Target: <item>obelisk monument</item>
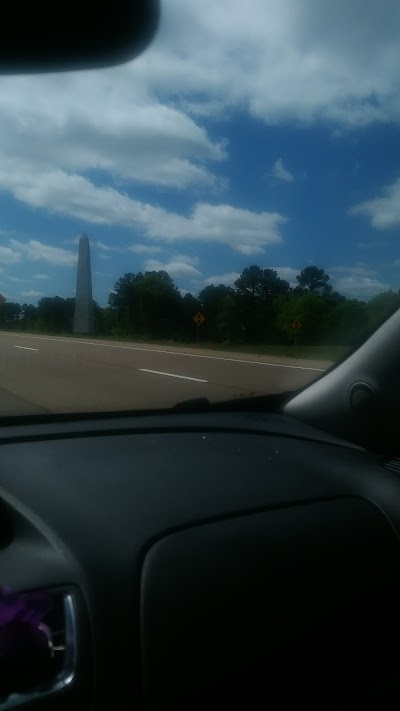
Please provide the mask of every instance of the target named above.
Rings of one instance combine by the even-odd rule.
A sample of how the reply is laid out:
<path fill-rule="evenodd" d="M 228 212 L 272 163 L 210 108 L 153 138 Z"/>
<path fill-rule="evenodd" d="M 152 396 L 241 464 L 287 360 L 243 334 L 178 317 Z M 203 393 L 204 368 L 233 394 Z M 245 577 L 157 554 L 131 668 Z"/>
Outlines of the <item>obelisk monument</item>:
<path fill-rule="evenodd" d="M 80 236 L 79 243 L 79 248 L 76 289 L 73 333 L 92 333 L 93 329 L 93 311 L 92 288 L 91 272 L 90 251 L 89 239 L 85 233 Z"/>

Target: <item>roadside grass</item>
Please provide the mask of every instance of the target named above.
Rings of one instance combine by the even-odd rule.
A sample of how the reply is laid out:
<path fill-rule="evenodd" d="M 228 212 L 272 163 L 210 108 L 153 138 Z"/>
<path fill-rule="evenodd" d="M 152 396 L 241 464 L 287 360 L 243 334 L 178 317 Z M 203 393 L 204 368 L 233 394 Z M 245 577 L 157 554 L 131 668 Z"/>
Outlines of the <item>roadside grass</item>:
<path fill-rule="evenodd" d="M 337 346 L 275 345 L 257 344 L 259 345 L 223 345 L 210 344 L 203 347 L 212 349 L 259 355 L 268 355 L 280 357 L 299 359 L 320 360 L 333 361 L 335 362 L 349 353 L 352 348 L 344 346 Z"/>

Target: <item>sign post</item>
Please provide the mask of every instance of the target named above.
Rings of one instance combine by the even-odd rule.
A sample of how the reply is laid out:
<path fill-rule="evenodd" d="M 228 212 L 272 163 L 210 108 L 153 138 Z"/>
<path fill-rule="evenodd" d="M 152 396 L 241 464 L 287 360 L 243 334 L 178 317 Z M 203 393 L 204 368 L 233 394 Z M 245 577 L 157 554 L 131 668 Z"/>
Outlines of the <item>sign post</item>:
<path fill-rule="evenodd" d="M 291 325 L 293 330 L 294 330 L 295 343 L 295 347 L 297 344 L 297 333 L 301 328 L 301 324 L 299 320 L 297 319 L 295 319 L 292 323 Z"/>
<path fill-rule="evenodd" d="M 197 325 L 197 343 L 199 343 L 200 330 L 200 326 L 204 323 L 205 319 L 205 318 L 201 312 L 198 312 L 193 318 L 194 321 Z"/>

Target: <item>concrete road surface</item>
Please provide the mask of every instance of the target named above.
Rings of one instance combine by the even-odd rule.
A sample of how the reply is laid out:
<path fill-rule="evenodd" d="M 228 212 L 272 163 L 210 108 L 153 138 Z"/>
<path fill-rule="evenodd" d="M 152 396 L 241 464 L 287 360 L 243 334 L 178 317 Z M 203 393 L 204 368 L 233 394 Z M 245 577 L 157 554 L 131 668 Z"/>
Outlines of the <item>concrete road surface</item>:
<path fill-rule="evenodd" d="M 312 381 L 331 365 L 327 362 L 303 361 L 273 357 L 185 348 L 73 338 L 38 336 L 0 332 L 0 416 L 49 413 L 64 413 L 170 407 L 180 401 L 204 396 L 213 402 L 251 395 L 269 394 L 298 388 Z"/>

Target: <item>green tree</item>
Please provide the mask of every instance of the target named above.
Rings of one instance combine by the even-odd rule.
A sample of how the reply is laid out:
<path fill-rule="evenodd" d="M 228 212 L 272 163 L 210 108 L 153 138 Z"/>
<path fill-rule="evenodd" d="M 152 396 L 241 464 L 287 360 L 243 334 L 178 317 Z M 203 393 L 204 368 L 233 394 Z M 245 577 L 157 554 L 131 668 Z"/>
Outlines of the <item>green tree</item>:
<path fill-rule="evenodd" d="M 276 301 L 276 325 L 279 331 L 285 336 L 288 341 L 292 342 L 294 338 L 294 332 L 292 328 L 292 324 L 295 320 L 299 320 L 301 324 L 301 329 L 298 333 L 298 341 L 304 344 L 321 343 L 326 342 L 330 327 L 330 323 L 327 317 L 327 303 L 323 296 L 313 292 L 303 293 L 305 294 L 298 293 L 281 297 Z"/>
<path fill-rule="evenodd" d="M 221 331 L 220 324 L 220 316 L 221 302 L 228 296 L 234 297 L 235 293 L 232 288 L 222 284 L 216 286 L 212 284 L 204 288 L 199 294 L 199 300 L 201 305 L 201 309 L 206 319 L 205 323 L 201 328 L 201 334 L 204 339 L 220 341 L 225 337 Z"/>
<path fill-rule="evenodd" d="M 137 277 L 132 273 L 126 273 L 124 276 L 120 277 L 116 283 L 112 292 L 110 292 L 109 299 L 109 304 L 111 308 L 122 308 L 131 302 L 134 303 L 135 293 L 135 286 L 137 279 L 142 277 L 143 275 L 139 273 Z"/>
<path fill-rule="evenodd" d="M 139 302 L 140 314 L 142 321 L 141 325 L 144 334 L 153 337 L 158 336 L 172 338 L 179 329 L 179 319 L 181 296 L 179 291 L 169 274 L 163 270 L 146 272 L 144 275 L 137 283 L 137 290 Z"/>
<path fill-rule="evenodd" d="M 261 296 L 263 275 L 263 269 L 256 265 L 251 265 L 243 270 L 243 271 L 235 282 L 236 291 L 241 295 L 249 295 L 254 298 L 254 297 Z"/>
<path fill-rule="evenodd" d="M 270 300 L 282 294 L 287 294 L 290 290 L 290 286 L 288 282 L 280 278 L 275 270 L 266 267 L 263 271 L 260 288 L 260 297 L 264 300 Z"/>
<path fill-rule="evenodd" d="M 21 308 L 20 304 L 13 302 L 6 302 L 0 305 L 0 326 L 3 328 L 12 328 L 16 326 L 19 322 L 21 313 Z"/>
<path fill-rule="evenodd" d="M 308 266 L 302 270 L 300 274 L 296 278 L 298 282 L 300 289 L 309 292 L 320 294 L 328 294 L 333 290 L 329 283 L 330 279 L 329 275 L 324 270 L 314 266 Z"/>
<path fill-rule="evenodd" d="M 287 293 L 291 290 L 288 282 L 280 278 L 275 270 L 269 268 L 263 269 L 256 265 L 245 268 L 238 278 L 235 282 L 235 286 L 239 294 L 244 295 L 249 295 L 254 298 L 258 298 L 264 300 L 273 298 L 281 294 Z"/>
<path fill-rule="evenodd" d="M 379 294 L 370 300 L 367 307 L 368 319 L 368 328 L 373 331 L 377 328 L 394 313 L 400 306 L 400 292 L 396 292 L 392 290 L 387 291 Z"/>
<path fill-rule="evenodd" d="M 104 327 L 104 320 L 103 315 L 104 309 L 93 299 L 93 329 L 95 334 L 105 334 Z"/>
<path fill-rule="evenodd" d="M 99 335 L 107 335 L 116 336 L 120 335 L 118 327 L 117 314 L 116 310 L 107 307 L 105 308 L 101 308 L 97 315 L 95 315 L 94 322 L 94 332 Z"/>
<path fill-rule="evenodd" d="M 368 318 L 368 308 L 366 303 L 355 299 L 343 299 L 336 303 L 336 308 L 333 315 L 333 322 L 331 335 L 332 343 L 339 345 L 345 345 L 354 346 L 362 340 L 366 331 Z"/>
<path fill-rule="evenodd" d="M 143 274 L 139 273 L 136 275 L 132 273 L 127 273 L 116 282 L 113 290 L 109 296 L 109 305 L 114 313 L 115 323 L 114 327 L 116 332 L 126 335 L 134 333 L 140 321 L 139 304 L 139 300 L 137 290 L 137 284 L 143 278 Z"/>
<path fill-rule="evenodd" d="M 115 312 L 119 329 L 125 333 L 136 334 L 146 337 L 172 337 L 175 331 L 179 330 L 179 320 L 181 296 L 173 281 L 167 272 L 161 270 L 136 274 L 128 273 L 119 279 L 109 297 L 109 305 Z"/>
<path fill-rule="evenodd" d="M 197 338 L 197 326 L 192 318 L 196 315 L 195 314 L 202 310 L 202 305 L 199 299 L 194 296 L 190 293 L 188 293 L 181 299 L 180 316 L 180 323 L 179 334 L 184 340 L 188 341 L 195 342 Z M 203 332 L 204 330 L 204 326 L 202 326 Z"/>
<path fill-rule="evenodd" d="M 37 310 L 37 325 L 40 330 L 55 332 L 72 332 L 73 323 L 75 299 L 71 298 L 65 299 L 56 295 L 55 297 L 43 297 L 39 300 Z"/>
<path fill-rule="evenodd" d="M 274 325 L 274 301 L 278 296 L 289 293 L 290 287 L 288 282 L 280 278 L 274 269 L 262 269 L 255 265 L 245 268 L 235 283 L 238 294 L 241 325 L 246 338 L 249 342 L 274 341 L 276 337 Z"/>
<path fill-rule="evenodd" d="M 217 287 L 213 284 L 204 288 L 199 294 L 199 300 L 202 308 L 207 316 L 211 317 L 218 309 L 218 304 L 221 299 L 228 295 L 234 294 L 234 290 L 230 287 L 220 284 Z"/>
<path fill-rule="evenodd" d="M 229 293 L 220 299 L 218 303 L 218 310 L 216 320 L 216 325 L 219 339 L 225 342 L 239 341 L 242 336 L 242 329 L 239 316 L 238 302 L 235 294 Z"/>
<path fill-rule="evenodd" d="M 38 315 L 38 310 L 36 306 L 29 304 L 24 303 L 21 308 L 21 327 L 25 330 L 34 330 L 36 326 Z"/>

